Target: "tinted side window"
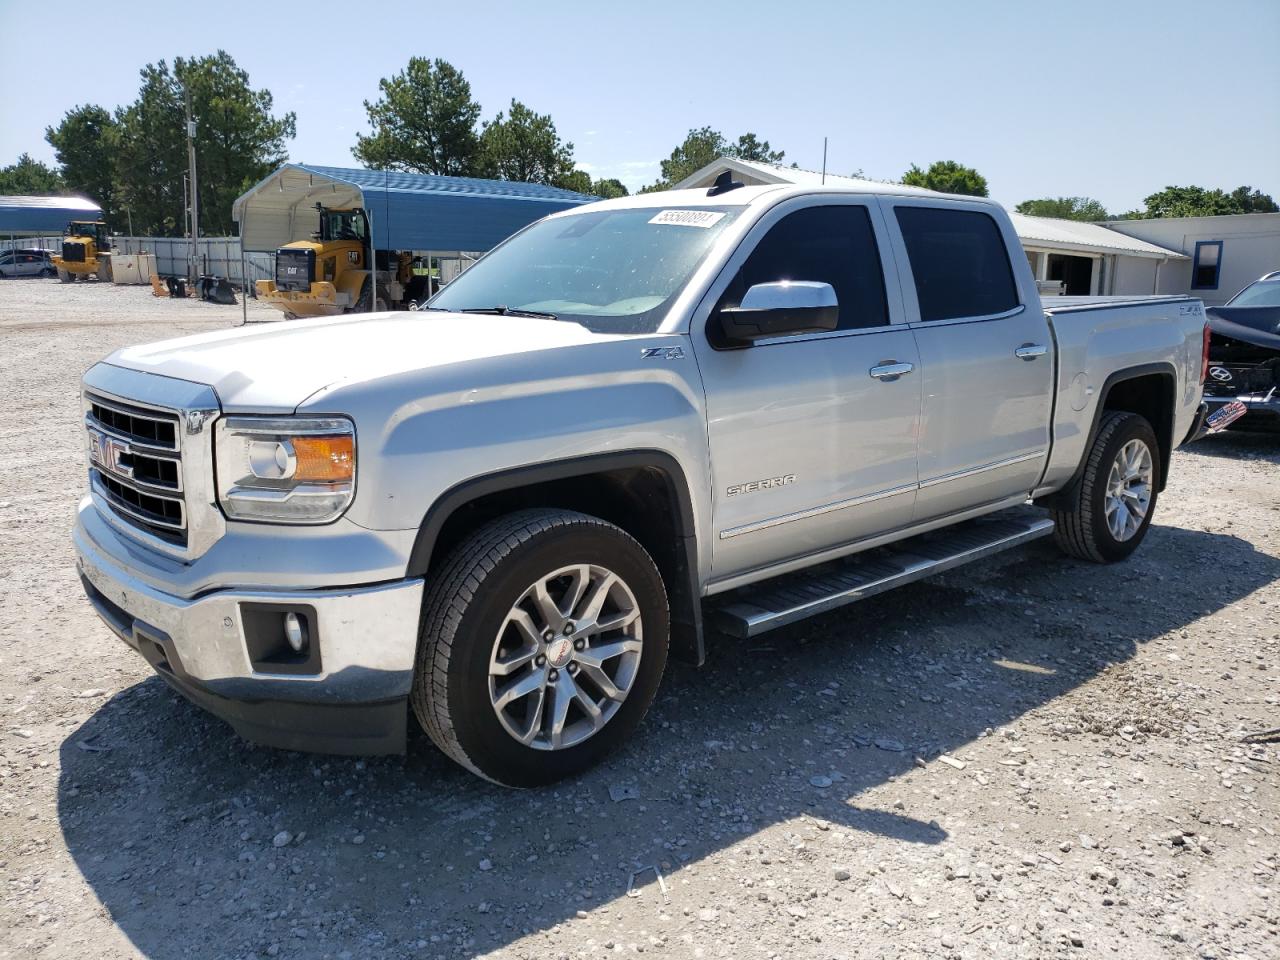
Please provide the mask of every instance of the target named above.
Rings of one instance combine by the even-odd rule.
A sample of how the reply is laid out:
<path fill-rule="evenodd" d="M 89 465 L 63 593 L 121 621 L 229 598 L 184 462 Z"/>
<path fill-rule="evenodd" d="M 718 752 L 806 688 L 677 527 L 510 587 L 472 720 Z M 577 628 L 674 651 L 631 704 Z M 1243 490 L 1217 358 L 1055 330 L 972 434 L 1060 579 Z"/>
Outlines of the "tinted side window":
<path fill-rule="evenodd" d="M 992 315 L 1010 310 L 1018 305 L 1017 292 L 1005 244 L 995 220 L 986 213 L 911 206 L 894 208 L 907 251 L 918 297 L 921 319 L 925 321 Z"/>
<path fill-rule="evenodd" d="M 807 208 L 788 214 L 771 227 L 750 255 L 723 298 L 722 303 L 738 303 L 749 287 L 755 284 L 785 280 L 827 282 L 835 289 L 839 312 L 838 329 L 846 329 L 878 326 L 889 323 L 882 265 L 868 211 L 866 207 L 839 205 Z"/>

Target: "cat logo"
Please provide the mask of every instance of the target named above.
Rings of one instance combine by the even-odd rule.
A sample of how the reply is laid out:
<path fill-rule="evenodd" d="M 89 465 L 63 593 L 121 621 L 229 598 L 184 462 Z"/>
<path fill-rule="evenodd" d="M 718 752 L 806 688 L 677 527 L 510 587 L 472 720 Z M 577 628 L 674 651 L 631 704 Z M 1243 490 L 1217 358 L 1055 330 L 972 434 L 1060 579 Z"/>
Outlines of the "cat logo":
<path fill-rule="evenodd" d="M 347 253 L 349 264 L 358 264 L 360 257 L 359 251 L 352 250 Z"/>

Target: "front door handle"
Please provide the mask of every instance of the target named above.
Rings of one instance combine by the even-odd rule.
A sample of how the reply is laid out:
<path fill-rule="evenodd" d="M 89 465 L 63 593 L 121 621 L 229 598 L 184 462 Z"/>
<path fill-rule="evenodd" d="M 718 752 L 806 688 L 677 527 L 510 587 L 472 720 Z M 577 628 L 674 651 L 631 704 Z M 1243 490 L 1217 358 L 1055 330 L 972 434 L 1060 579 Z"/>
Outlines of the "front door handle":
<path fill-rule="evenodd" d="M 872 378 L 882 381 L 889 382 L 895 381 L 903 375 L 909 373 L 915 368 L 911 362 L 901 362 L 890 360 L 886 360 L 869 369 L 869 373 Z"/>
<path fill-rule="evenodd" d="M 1037 358 L 1046 354 L 1047 350 L 1046 346 L 1040 344 L 1030 343 L 1025 343 L 1015 349 L 1014 353 L 1015 357 L 1029 362 Z"/>

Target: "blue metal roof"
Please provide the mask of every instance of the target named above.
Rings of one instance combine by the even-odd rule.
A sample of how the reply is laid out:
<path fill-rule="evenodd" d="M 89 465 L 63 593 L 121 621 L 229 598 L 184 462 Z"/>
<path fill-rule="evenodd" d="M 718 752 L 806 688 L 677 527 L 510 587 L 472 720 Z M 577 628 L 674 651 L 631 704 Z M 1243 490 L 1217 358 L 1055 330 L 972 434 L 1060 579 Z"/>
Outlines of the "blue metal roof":
<path fill-rule="evenodd" d="M 0 234 L 15 235 L 61 234 L 71 220 L 100 220 L 102 213 L 100 207 L 87 199 L 76 197 L 0 196 Z"/>
<path fill-rule="evenodd" d="M 309 208 L 317 201 L 329 206 L 355 201 L 368 212 L 376 249 L 439 251 L 486 251 L 534 220 L 561 210 L 595 201 L 596 197 L 538 184 L 518 182 L 288 163 L 238 199 L 232 209 L 249 249 L 269 249 L 310 234 L 315 228 Z M 289 237 L 282 239 L 287 210 Z"/>

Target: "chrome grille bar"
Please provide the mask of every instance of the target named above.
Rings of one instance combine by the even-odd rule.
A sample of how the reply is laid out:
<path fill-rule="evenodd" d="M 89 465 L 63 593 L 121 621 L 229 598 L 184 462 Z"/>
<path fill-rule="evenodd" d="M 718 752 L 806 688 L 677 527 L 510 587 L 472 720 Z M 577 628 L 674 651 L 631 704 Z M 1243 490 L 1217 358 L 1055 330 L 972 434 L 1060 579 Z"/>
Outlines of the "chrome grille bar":
<path fill-rule="evenodd" d="M 180 443 L 179 419 L 176 413 L 164 413 L 107 399 L 91 393 L 86 393 L 87 415 L 97 429 L 132 444 L 156 450 L 174 452 L 178 451 Z"/>

